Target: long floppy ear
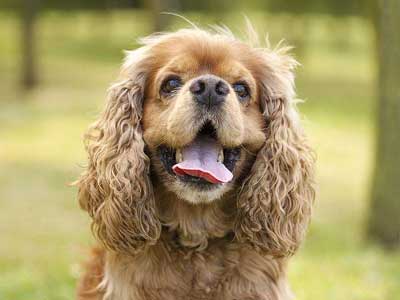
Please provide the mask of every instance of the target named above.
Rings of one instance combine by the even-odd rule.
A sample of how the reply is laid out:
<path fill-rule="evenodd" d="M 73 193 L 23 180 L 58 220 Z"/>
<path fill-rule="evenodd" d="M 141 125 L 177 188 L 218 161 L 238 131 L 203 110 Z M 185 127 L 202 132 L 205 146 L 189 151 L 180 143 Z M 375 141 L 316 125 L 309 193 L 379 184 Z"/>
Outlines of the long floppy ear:
<path fill-rule="evenodd" d="M 238 200 L 238 215 L 235 228 L 235 235 L 239 241 L 248 242 L 257 249 L 277 257 L 282 257 L 292 255 L 298 247 L 303 237 L 309 221 L 312 205 L 315 195 L 313 184 L 313 175 L 314 155 L 308 144 L 300 126 L 298 114 L 294 106 L 294 90 L 293 69 L 296 64 L 295 60 L 283 53 L 266 53 L 263 77 L 260 84 L 262 108 L 266 123 L 266 142 L 258 153 L 254 164 L 249 175 L 243 184 Z"/>
<path fill-rule="evenodd" d="M 142 136 L 140 121 L 142 116 L 145 76 L 144 71 L 131 73 L 127 78 L 111 86 L 105 110 L 99 119 L 91 127 L 85 136 L 86 148 L 89 160 L 87 169 L 77 183 L 79 189 L 78 196 L 81 207 L 86 210 L 92 218 L 92 230 L 100 242 L 108 249 L 129 254 L 133 254 L 149 244 L 154 244 L 159 237 L 161 225 L 156 215 L 156 211 L 152 185 L 149 176 L 149 159 L 144 150 L 145 145 Z M 133 69 L 140 67 L 133 65 L 129 67 Z"/>

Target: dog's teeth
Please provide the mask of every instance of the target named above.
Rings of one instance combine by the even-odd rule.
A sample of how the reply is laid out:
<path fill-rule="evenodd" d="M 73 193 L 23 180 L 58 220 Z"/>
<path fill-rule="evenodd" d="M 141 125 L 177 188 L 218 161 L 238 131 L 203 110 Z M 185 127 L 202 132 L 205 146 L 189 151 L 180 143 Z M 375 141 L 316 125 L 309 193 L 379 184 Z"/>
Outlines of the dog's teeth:
<path fill-rule="evenodd" d="M 217 161 L 221 163 L 224 161 L 224 156 L 223 149 L 221 149 L 218 155 Z"/>
<path fill-rule="evenodd" d="M 183 158 L 182 154 L 181 149 L 177 149 L 176 152 L 176 162 L 179 163 L 183 161 Z"/>

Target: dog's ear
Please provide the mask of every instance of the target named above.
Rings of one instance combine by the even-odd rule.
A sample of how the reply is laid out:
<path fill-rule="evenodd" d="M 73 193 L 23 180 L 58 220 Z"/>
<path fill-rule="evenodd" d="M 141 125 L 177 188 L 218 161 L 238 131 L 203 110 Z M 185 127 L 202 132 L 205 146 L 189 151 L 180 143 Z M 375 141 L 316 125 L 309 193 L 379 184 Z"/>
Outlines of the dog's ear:
<path fill-rule="evenodd" d="M 142 130 L 140 122 L 142 116 L 144 91 L 147 71 L 145 62 L 138 51 L 131 53 L 123 69 L 125 79 L 111 86 L 105 109 L 101 116 L 89 129 L 85 136 L 86 148 L 88 155 L 88 167 L 77 183 L 79 189 L 78 196 L 81 207 L 87 211 L 92 218 L 92 229 L 96 237 L 107 249 L 127 253 L 135 253 L 146 245 L 153 244 L 159 238 L 161 225 L 156 215 L 156 211 L 152 185 L 149 176 L 150 161 L 144 150 L 145 145 L 142 136 Z"/>
<path fill-rule="evenodd" d="M 279 257 L 289 256 L 294 253 L 303 237 L 310 218 L 312 204 L 315 194 L 313 186 L 313 175 L 314 155 L 308 144 L 300 126 L 299 117 L 294 105 L 294 81 L 293 70 L 297 62 L 282 51 L 263 53 L 263 60 L 258 68 L 263 68 L 259 79 L 261 106 L 266 121 L 266 142 L 258 153 L 249 175 L 244 182 L 238 198 L 238 214 L 235 229 L 236 238 L 243 242 L 248 242 L 257 249 Z"/>

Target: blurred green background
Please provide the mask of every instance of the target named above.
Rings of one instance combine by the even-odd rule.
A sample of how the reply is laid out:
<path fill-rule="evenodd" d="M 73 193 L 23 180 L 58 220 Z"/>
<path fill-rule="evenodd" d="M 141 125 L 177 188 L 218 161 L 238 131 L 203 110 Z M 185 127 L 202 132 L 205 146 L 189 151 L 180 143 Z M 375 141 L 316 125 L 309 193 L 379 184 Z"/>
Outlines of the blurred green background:
<path fill-rule="evenodd" d="M 318 193 L 313 220 L 305 243 L 290 265 L 289 276 L 294 291 L 299 300 L 365 300 L 400 299 L 400 250 L 388 251 L 365 237 L 370 205 L 370 195 L 374 160 L 375 116 L 378 105 L 376 43 L 374 24 L 367 1 L 311 1 L 306 5 L 291 1 L 237 1 L 152 1 L 73 1 L 69 4 L 47 1 L 39 3 L 33 29 L 35 85 L 20 83 L 23 76 L 23 51 L 26 46 L 23 34 L 23 15 L 12 7 L 12 1 L 4 1 L 0 19 L 0 300 L 16 300 L 73 299 L 75 284 L 88 249 L 94 242 L 90 233 L 88 216 L 78 208 L 75 188 L 68 186 L 79 175 L 86 160 L 81 135 L 102 108 L 109 83 L 116 78 L 123 55 L 122 50 L 137 48 L 136 38 L 149 34 L 156 29 L 172 30 L 189 26 L 182 19 L 171 16 L 159 16 L 160 11 L 177 11 L 197 24 L 225 24 L 240 36 L 245 26 L 243 14 L 247 15 L 261 34 L 268 33 L 273 46 L 282 38 L 295 47 L 293 53 L 302 65 L 297 71 L 297 93 L 305 102 L 299 107 L 304 119 L 304 124 L 318 156 L 317 175 Z"/>

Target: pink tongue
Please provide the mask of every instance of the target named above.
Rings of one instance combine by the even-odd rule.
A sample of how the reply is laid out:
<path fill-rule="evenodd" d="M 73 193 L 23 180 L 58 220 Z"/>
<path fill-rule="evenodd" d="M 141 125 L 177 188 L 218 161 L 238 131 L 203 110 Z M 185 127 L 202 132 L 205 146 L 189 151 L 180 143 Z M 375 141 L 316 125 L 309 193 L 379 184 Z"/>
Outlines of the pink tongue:
<path fill-rule="evenodd" d="M 212 183 L 224 183 L 228 182 L 232 179 L 233 175 L 225 166 L 224 164 L 217 161 L 220 148 L 216 141 L 211 138 L 205 137 L 199 137 L 192 144 L 182 149 L 183 161 L 173 166 L 173 171 L 178 175 L 185 175 L 185 174 L 204 179 Z"/>

